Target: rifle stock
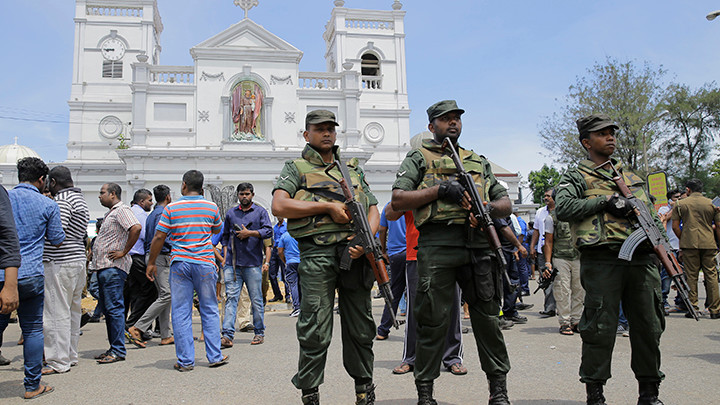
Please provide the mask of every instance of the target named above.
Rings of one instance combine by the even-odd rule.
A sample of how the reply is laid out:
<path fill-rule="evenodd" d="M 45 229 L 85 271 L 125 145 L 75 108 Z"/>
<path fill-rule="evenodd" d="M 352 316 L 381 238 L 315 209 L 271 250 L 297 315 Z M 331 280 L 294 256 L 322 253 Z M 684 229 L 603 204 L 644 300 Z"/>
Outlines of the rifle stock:
<path fill-rule="evenodd" d="M 633 195 L 626 183 L 611 161 L 608 161 L 596 167 L 596 173 L 598 168 L 610 165 L 613 175 L 611 179 L 618 187 L 622 195 L 630 202 L 635 220 L 632 224 L 636 229 L 622 245 L 618 257 L 623 260 L 630 261 L 636 248 L 645 240 L 649 242 L 675 286 L 679 295 L 690 313 L 696 321 L 699 321 L 699 315 L 689 300 L 689 287 L 681 266 L 674 255 L 670 253 L 672 249 L 667 240 L 655 223 L 645 203 Z"/>
<path fill-rule="evenodd" d="M 372 232 L 364 206 L 356 200 L 352 187 L 349 173 L 346 165 L 338 159 L 325 169 L 325 173 L 339 183 L 345 199 L 345 204 L 349 211 L 356 236 L 353 240 L 352 244 L 362 246 L 365 252 L 365 255 L 371 267 L 379 288 L 381 292 L 386 306 L 390 314 L 393 326 L 398 330 L 401 323 L 396 319 L 396 315 L 392 307 L 393 296 L 387 271 L 387 267 L 382 254 L 382 250 L 379 243 Z M 336 166 L 340 172 L 343 178 L 336 178 L 329 172 Z"/>

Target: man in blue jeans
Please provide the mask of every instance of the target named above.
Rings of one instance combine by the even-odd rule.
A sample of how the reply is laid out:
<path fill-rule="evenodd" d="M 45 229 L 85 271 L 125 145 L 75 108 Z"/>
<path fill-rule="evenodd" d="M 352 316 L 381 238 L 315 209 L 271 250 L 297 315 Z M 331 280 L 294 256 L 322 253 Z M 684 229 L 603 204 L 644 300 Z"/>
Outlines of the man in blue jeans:
<path fill-rule="evenodd" d="M 293 309 L 289 316 L 292 317 L 298 317 L 300 313 L 301 296 L 299 286 L 298 269 L 300 261 L 300 254 L 297 240 L 295 240 L 289 233 L 285 231 L 278 242 L 278 253 L 279 259 L 285 263 L 285 280 L 288 292 L 292 299 Z"/>
<path fill-rule="evenodd" d="M 194 370 L 195 354 L 192 326 L 193 292 L 197 292 L 207 358 L 211 369 L 228 363 L 228 356 L 221 355 L 220 346 L 219 314 L 216 295 L 217 270 L 211 236 L 220 232 L 222 225 L 217 205 L 204 199 L 202 195 L 204 177 L 202 173 L 196 170 L 190 170 L 183 175 L 181 190 L 183 197 L 176 202 L 168 204 L 163 212 L 157 225 L 155 234 L 151 243 L 146 272 L 149 279 L 154 280 L 157 273 L 156 261 L 161 252 L 165 241 L 168 236 L 172 246 L 170 256 L 171 263 L 170 268 L 171 314 L 174 333 L 177 362 L 173 367 L 178 371 L 182 372 Z"/>
<path fill-rule="evenodd" d="M 142 227 L 129 206 L 121 201 L 122 190 L 120 186 L 114 183 L 106 183 L 101 188 L 99 196 L 100 204 L 110 209 L 105 215 L 99 232 L 93 244 L 90 269 L 96 272 L 99 290 L 99 301 L 103 306 L 106 319 L 107 334 L 110 347 L 107 351 L 95 357 L 99 364 L 108 364 L 125 360 L 126 350 L 124 343 L 125 321 L 125 305 L 123 293 L 125 283 L 132 264 L 132 259 L 128 254 L 139 237 Z"/>
<path fill-rule="evenodd" d="M 379 230 L 381 245 L 390 265 L 390 277 L 391 291 L 393 296 L 392 305 L 392 311 L 397 315 L 397 308 L 401 298 L 406 289 L 406 277 L 405 273 L 406 265 L 406 229 L 405 218 L 402 216 L 396 220 L 388 220 L 386 216 L 386 211 L 391 209 L 389 202 L 381 212 L 380 226 Z M 392 319 L 388 308 L 385 305 L 381 321 L 377 328 L 376 340 L 387 340 L 392 325 Z"/>
<path fill-rule="evenodd" d="M 8 192 L 20 247 L 21 264 L 17 271 L 17 290 L 19 301 L 18 316 L 24 342 L 23 351 L 25 377 L 24 382 L 25 391 L 24 398 L 29 399 L 54 391 L 52 387 L 40 385 L 44 341 L 43 328 L 44 290 L 44 267 L 42 261 L 46 237 L 50 245 L 58 246 L 65 240 L 65 234 L 62 228 L 59 208 L 56 202 L 42 195 L 39 191 L 43 189 L 49 169 L 41 159 L 33 157 L 20 159 L 17 164 L 19 184 Z M 0 336 L 8 325 L 10 313 L 0 314 Z M 0 272 L 0 281 L 4 290 L 6 272 Z M 13 276 L 9 274 L 8 283 L 12 283 Z"/>
<path fill-rule="evenodd" d="M 223 320 L 221 346 L 226 349 L 233 346 L 238 301 L 244 282 L 247 286 L 248 293 L 252 304 L 254 335 L 251 345 L 263 344 L 264 340 L 264 306 L 262 290 L 262 273 L 268 271 L 271 254 L 271 246 L 265 247 L 263 240 L 272 237 L 272 228 L 268 214 L 265 209 L 253 203 L 254 189 L 251 183 L 240 183 L 236 190 L 239 202 L 238 206 L 230 209 L 226 214 L 221 242 L 226 260 L 224 271 L 226 294 L 225 314 Z"/>

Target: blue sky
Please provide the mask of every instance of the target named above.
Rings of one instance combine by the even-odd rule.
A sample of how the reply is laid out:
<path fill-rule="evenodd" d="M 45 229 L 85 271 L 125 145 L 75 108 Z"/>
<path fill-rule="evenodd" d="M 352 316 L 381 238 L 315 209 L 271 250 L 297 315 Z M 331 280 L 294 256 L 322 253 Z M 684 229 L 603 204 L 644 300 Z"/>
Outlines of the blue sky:
<path fill-rule="evenodd" d="M 498 1 L 466 0 L 433 1 L 427 0 L 405 0 L 407 73 L 411 116 L 411 136 L 427 128 L 425 109 L 437 100 L 454 98 L 464 110 L 462 144 L 526 178 L 529 171 L 551 162 L 537 135 L 542 118 L 557 111 L 570 85 L 596 62 L 612 57 L 622 60 L 646 61 L 669 70 L 666 79 L 697 86 L 716 80 L 720 63 L 720 19 L 709 23 L 704 15 L 720 7 L 718 1 L 638 1 L 616 0 L 598 2 L 571 0 L 540 1 L 534 0 Z M 53 121 L 45 122 L 0 118 L 0 145 L 12 143 L 16 135 L 22 143 L 36 150 L 46 161 L 65 161 L 68 126 L 68 98 L 70 92 L 74 30 L 74 1 L 37 0 L 4 2 L 0 22 L 3 62 L 0 66 L 0 117 Z M 161 65 L 193 65 L 188 49 L 242 19 L 244 13 L 229 0 L 157 0 L 163 23 Z M 333 6 L 331 0 L 260 0 L 260 5 L 250 11 L 250 18 L 303 51 L 300 71 L 325 71 L 323 32 Z M 347 0 L 345 7 L 389 10 L 393 0 Z"/>

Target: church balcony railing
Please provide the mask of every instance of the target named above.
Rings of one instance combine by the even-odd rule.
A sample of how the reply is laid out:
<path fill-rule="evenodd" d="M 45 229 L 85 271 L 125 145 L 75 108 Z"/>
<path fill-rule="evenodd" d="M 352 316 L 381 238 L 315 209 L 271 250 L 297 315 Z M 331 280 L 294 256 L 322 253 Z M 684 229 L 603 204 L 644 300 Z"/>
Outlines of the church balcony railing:
<path fill-rule="evenodd" d="M 382 87 L 382 76 L 362 76 L 361 83 L 362 81 L 362 88 L 368 90 L 380 90 Z"/>
<path fill-rule="evenodd" d="M 157 84 L 166 84 L 170 85 L 175 84 L 186 85 L 194 83 L 194 68 L 191 66 L 152 66 L 149 67 L 150 79 L 150 83 Z"/>
<path fill-rule="evenodd" d="M 298 80 L 298 85 L 300 89 L 309 89 L 332 90 L 340 88 L 341 74 L 339 73 L 311 72 L 300 72 Z"/>
<path fill-rule="evenodd" d="M 348 28 L 366 29 L 387 30 L 394 30 L 394 22 L 390 20 L 378 20 L 356 19 L 345 19 L 345 27 Z"/>
<path fill-rule="evenodd" d="M 117 17 L 115 16 L 126 17 L 143 17 L 143 7 L 128 7 L 114 6 L 92 5 L 86 5 L 86 15 L 93 16 L 110 16 Z"/>

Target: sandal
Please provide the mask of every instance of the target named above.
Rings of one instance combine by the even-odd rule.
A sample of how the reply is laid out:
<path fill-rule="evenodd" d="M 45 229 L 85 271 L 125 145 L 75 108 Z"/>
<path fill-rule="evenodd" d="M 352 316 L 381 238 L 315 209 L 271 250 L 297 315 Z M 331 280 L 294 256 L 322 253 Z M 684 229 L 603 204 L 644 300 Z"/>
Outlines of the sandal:
<path fill-rule="evenodd" d="M 27 396 L 22 397 L 27 400 L 35 399 L 40 397 L 46 394 L 52 393 L 54 390 L 54 388 L 46 385 L 41 385 L 37 394 L 34 395 L 29 397 Z M 27 395 L 27 391 L 25 395 Z"/>
<path fill-rule="evenodd" d="M 464 375 L 468 373 L 467 369 L 462 365 L 463 364 L 458 362 L 451 365 L 448 369 L 453 375 Z"/>
<path fill-rule="evenodd" d="M 137 347 L 142 349 L 146 348 L 146 342 L 142 341 L 142 340 L 137 338 L 127 331 L 125 333 L 125 337 L 126 337 L 128 341 Z"/>
<path fill-rule="evenodd" d="M 123 361 L 125 360 L 125 357 L 122 357 L 112 353 L 107 355 L 101 359 L 96 361 L 99 364 L 108 364 Z"/>
<path fill-rule="evenodd" d="M 44 367 L 43 369 L 42 367 L 41 375 L 46 376 L 44 375 L 60 374 L 65 373 L 70 371 L 69 369 L 66 371 L 60 372 L 62 371 L 58 371 L 50 367 Z"/>
<path fill-rule="evenodd" d="M 258 345 L 264 343 L 264 336 L 260 335 L 255 335 L 250 344 L 253 345 Z"/>
<path fill-rule="evenodd" d="M 414 367 L 413 365 L 407 363 L 403 363 L 393 369 L 393 374 L 405 374 L 411 371 L 413 371 Z"/>
<path fill-rule="evenodd" d="M 214 368 L 222 366 L 226 364 L 228 364 L 229 355 L 226 355 L 219 361 L 208 364 L 210 368 Z"/>
<path fill-rule="evenodd" d="M 574 333 L 571 326 L 568 324 L 563 324 L 560 328 L 559 330 L 560 334 L 567 335 L 573 335 Z"/>
<path fill-rule="evenodd" d="M 221 348 L 229 348 L 233 347 L 233 342 L 227 337 L 223 336 L 221 339 Z"/>
<path fill-rule="evenodd" d="M 178 363 L 177 363 L 172 367 L 176 370 L 180 372 L 186 372 L 194 370 L 194 366 L 193 365 L 183 366 Z"/>

